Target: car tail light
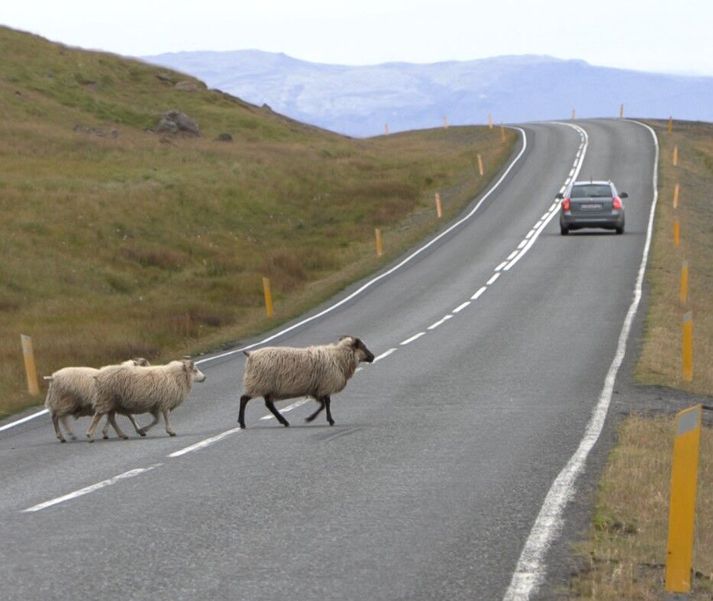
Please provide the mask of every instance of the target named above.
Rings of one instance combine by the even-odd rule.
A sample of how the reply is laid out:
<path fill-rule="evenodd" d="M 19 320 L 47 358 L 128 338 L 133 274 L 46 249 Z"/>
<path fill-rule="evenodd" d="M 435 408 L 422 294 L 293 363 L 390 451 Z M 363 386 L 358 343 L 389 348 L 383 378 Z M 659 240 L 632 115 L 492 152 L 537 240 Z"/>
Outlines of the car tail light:
<path fill-rule="evenodd" d="M 571 207 L 571 203 L 570 198 L 564 198 L 562 201 L 562 209 L 565 211 L 570 211 Z"/>
<path fill-rule="evenodd" d="M 622 208 L 622 204 L 621 200 L 618 196 L 614 196 L 612 200 L 612 208 L 617 210 L 621 210 Z"/>

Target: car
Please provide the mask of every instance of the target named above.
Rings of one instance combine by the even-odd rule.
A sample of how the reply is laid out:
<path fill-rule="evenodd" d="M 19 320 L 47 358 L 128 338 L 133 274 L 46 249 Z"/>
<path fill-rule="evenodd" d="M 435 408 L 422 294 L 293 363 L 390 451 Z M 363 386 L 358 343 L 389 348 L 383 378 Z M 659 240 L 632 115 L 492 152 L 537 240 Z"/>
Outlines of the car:
<path fill-rule="evenodd" d="M 567 235 L 570 231 L 585 228 L 599 228 L 615 230 L 617 234 L 623 234 L 625 227 L 625 209 L 622 199 L 628 198 L 628 194 L 624 192 L 619 193 L 612 181 L 593 180 L 589 181 L 577 181 L 571 184 L 566 188 L 564 193 L 557 194 L 557 198 L 561 199 L 560 210 L 560 230 L 562 235 Z"/>

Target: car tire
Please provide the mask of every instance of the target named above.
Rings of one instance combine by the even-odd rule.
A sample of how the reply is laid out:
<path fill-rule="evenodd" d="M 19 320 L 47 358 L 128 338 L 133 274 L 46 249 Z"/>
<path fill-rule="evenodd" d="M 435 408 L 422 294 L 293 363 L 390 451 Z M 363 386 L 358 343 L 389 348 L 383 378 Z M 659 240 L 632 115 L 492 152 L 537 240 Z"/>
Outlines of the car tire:
<path fill-rule="evenodd" d="M 561 235 L 568 235 L 569 233 L 569 229 L 567 226 L 561 225 L 560 224 L 560 229 Z"/>
<path fill-rule="evenodd" d="M 623 226 L 615 228 L 615 230 L 617 235 L 620 235 L 624 233 L 624 226 Z"/>

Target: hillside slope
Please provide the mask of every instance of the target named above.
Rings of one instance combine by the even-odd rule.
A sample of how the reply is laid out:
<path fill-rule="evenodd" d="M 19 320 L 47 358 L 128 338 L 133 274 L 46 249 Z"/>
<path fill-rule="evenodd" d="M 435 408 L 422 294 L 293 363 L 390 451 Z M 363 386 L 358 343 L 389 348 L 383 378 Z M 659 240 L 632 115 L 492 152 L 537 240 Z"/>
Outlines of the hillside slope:
<path fill-rule="evenodd" d="M 561 60 L 546 56 L 507 56 L 469 61 L 455 61 L 430 64 L 391 63 L 367 66 L 325 65 L 298 60 L 285 55 L 245 50 L 230 52 L 183 52 L 144 57 L 148 61 L 198 76 L 211 86 L 239 96 L 260 105 L 265 103 L 280 112 L 305 122 L 350 135 L 365 136 L 382 133 L 387 122 L 391 131 L 439 126 L 445 117 L 453 124 L 486 123 L 490 113 L 497 122 L 506 123 L 570 118 L 573 108 L 579 118 L 618 116 L 622 102 L 627 116 L 713 120 L 713 78 L 677 76 L 598 67 L 579 60 Z"/>
<path fill-rule="evenodd" d="M 432 207 L 434 191 L 441 191 L 447 215 L 452 215 L 481 189 L 510 153 L 515 134 L 482 128 L 450 128 L 358 141 L 310 127 L 213 90 L 193 78 L 118 56 L 69 48 L 31 35 L 0 27 L 0 211 L 0 411 L 0 415 L 37 401 L 26 396 L 19 333 L 32 335 L 41 375 L 67 365 L 100 365 L 138 355 L 159 360 L 224 344 L 289 318 L 371 270 L 438 225 Z M 163 112 L 181 110 L 199 125 L 201 136 L 155 132 Z M 277 317 L 267 321 L 262 305 L 262 276 L 271 277 Z M 375 226 L 384 228 L 386 255 L 379 261 L 372 255 Z M 486 176 L 478 177 L 472 165 L 477 152 L 485 156 Z M 219 134 L 230 134 L 232 141 L 217 141 Z"/>

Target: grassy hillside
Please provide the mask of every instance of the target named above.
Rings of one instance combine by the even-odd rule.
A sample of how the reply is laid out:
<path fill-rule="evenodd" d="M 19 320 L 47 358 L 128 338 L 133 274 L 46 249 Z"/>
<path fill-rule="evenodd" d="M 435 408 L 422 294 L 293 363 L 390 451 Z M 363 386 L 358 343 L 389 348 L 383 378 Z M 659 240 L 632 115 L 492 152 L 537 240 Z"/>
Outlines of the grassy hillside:
<path fill-rule="evenodd" d="M 480 190 L 510 155 L 515 135 L 485 128 L 451 128 L 356 140 L 309 127 L 215 91 L 187 76 L 108 54 L 71 49 L 31 35 L 0 27 L 0 255 L 0 416 L 41 400 L 27 396 L 19 342 L 20 332 L 32 336 L 41 375 L 67 365 L 101 365 L 139 354 L 156 361 L 225 344 L 289 318 L 373 269 L 439 225 L 433 209 L 433 193 L 440 191 L 446 216 L 452 216 Z M 199 124 L 201 137 L 155 133 L 162 113 L 180 109 Z M 277 316 L 267 321 L 262 306 L 261 276 L 271 277 Z M 386 256 L 375 259 L 372 240 L 376 226 L 383 228 Z M 485 158 L 486 174 L 481 178 L 473 169 L 477 152 Z M 232 135 L 232 143 L 216 140 L 223 132 Z"/>

